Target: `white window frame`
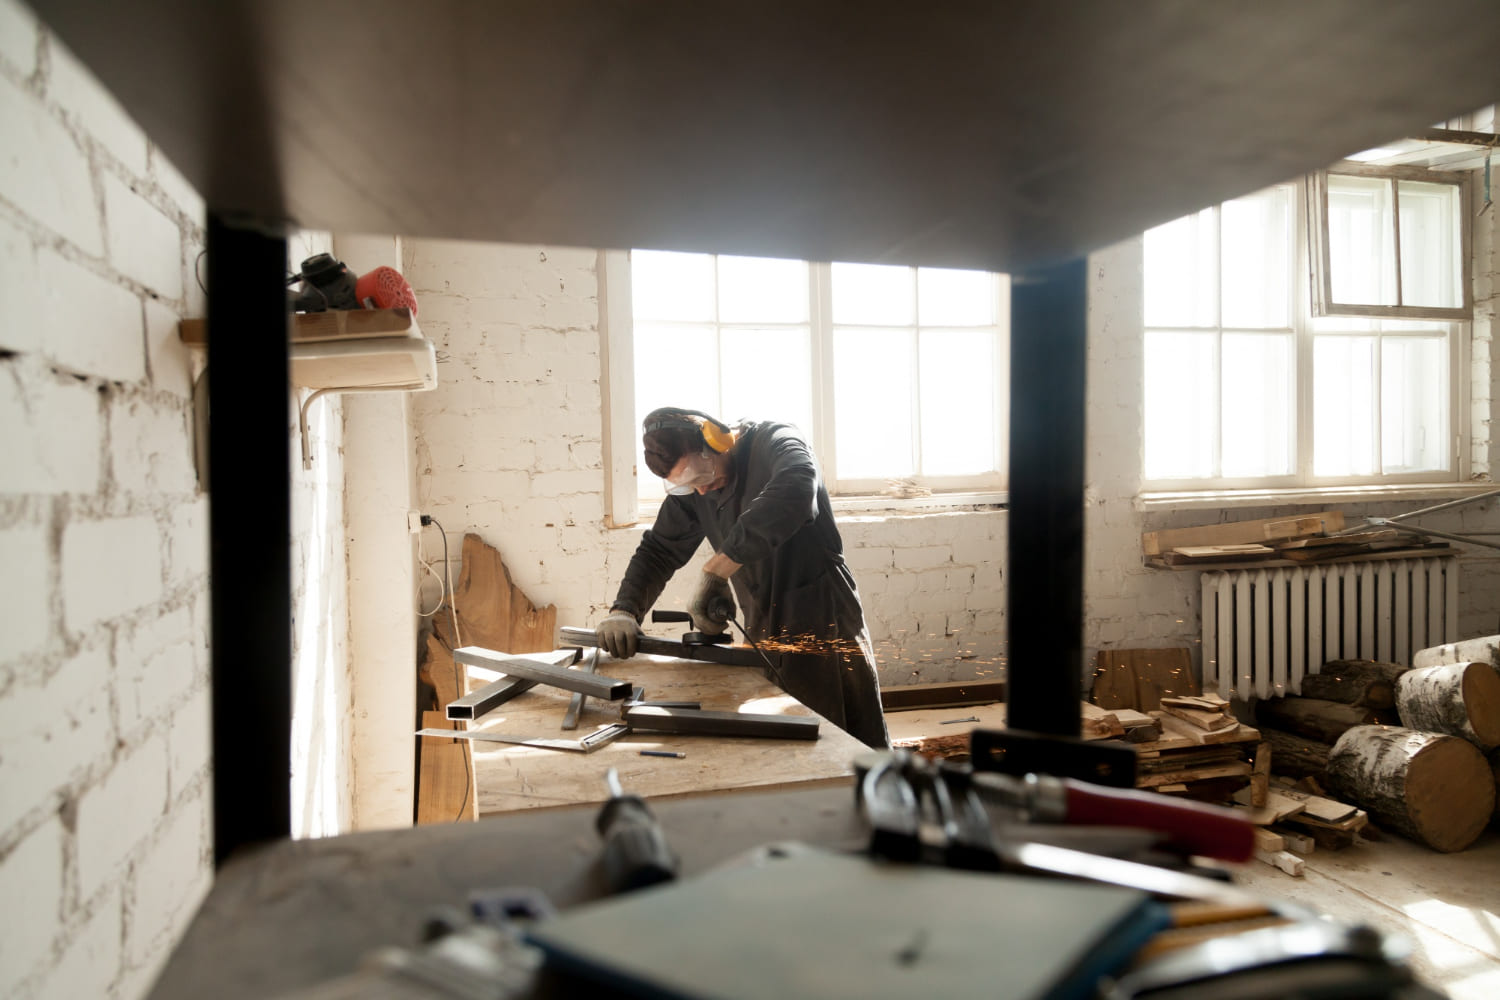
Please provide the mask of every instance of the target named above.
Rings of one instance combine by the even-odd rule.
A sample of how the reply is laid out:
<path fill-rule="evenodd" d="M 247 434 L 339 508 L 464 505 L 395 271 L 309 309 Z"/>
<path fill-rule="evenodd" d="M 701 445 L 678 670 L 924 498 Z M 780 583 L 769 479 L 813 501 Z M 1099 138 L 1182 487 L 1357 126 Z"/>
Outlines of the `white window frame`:
<path fill-rule="evenodd" d="M 1453 318 L 1451 309 L 1434 310 L 1415 307 L 1381 307 L 1379 314 L 1359 313 L 1368 318 L 1429 319 L 1451 325 L 1448 335 L 1450 468 L 1447 472 L 1396 473 L 1361 476 L 1315 476 L 1313 469 L 1313 356 L 1315 336 L 1342 336 L 1313 328 L 1313 284 L 1327 274 L 1326 265 L 1315 273 L 1311 257 L 1318 252 L 1326 255 L 1327 236 L 1316 231 L 1311 223 L 1324 224 L 1326 212 L 1292 211 L 1294 251 L 1289 257 L 1293 271 L 1289 285 L 1291 334 L 1294 341 L 1293 377 L 1295 462 L 1289 475 L 1245 478 L 1147 479 L 1142 471 L 1141 492 L 1147 497 L 1177 494 L 1296 493 L 1357 488 L 1376 494 L 1383 487 L 1442 486 L 1463 483 L 1469 476 L 1470 443 L 1468 365 L 1472 335 L 1472 314 Z M 1270 187 L 1292 186 L 1291 205 L 1307 205 L 1316 195 L 1317 174 Z M 1220 413 L 1214 413 L 1216 466 L 1223 438 Z M 1142 337 L 1148 331 L 1207 330 L 1142 324 Z M 1381 331 L 1350 331 L 1350 335 L 1381 337 Z M 1222 384 L 1225 375 L 1221 355 L 1216 373 Z M 1472 296 L 1471 278 L 1465 277 L 1466 299 Z M 1462 185 L 1465 206 L 1469 205 L 1467 185 Z M 1311 275 L 1312 281 L 1296 280 L 1296 275 Z M 1468 259 L 1472 259 L 1467 240 L 1463 245 Z M 1226 330 L 1223 326 L 1216 328 L 1221 339 Z M 1466 276 L 1472 272 L 1472 264 L 1465 265 Z"/>
<path fill-rule="evenodd" d="M 1473 242 L 1471 216 L 1471 195 L 1467 175 L 1458 172 L 1430 170 L 1422 167 L 1378 166 L 1351 161 L 1341 162 L 1309 176 L 1304 185 L 1308 220 L 1312 316 L 1427 319 L 1469 323 L 1473 317 Z M 1328 229 L 1328 174 L 1389 180 L 1392 187 L 1395 267 L 1398 301 L 1402 285 L 1399 186 L 1395 181 L 1406 180 L 1455 186 L 1459 194 L 1460 238 L 1460 285 L 1463 303 L 1457 307 L 1441 307 L 1335 302 L 1333 298 Z"/>
<path fill-rule="evenodd" d="M 996 311 L 998 329 L 996 349 L 996 474 L 966 477 L 921 477 L 916 484 L 932 493 L 922 496 L 887 494 L 887 480 L 839 480 L 833 420 L 833 350 L 830 263 L 808 261 L 810 294 L 809 320 L 812 332 L 813 428 L 806 429 L 836 509 L 846 511 L 869 510 L 934 510 L 967 509 L 1005 504 L 1009 438 L 1010 284 L 1008 275 L 998 274 Z M 632 298 L 629 251 L 603 250 L 598 255 L 604 465 L 606 470 L 605 526 L 624 528 L 654 515 L 657 505 L 639 497 L 638 481 Z M 914 434 L 921 431 L 913 415 Z"/>

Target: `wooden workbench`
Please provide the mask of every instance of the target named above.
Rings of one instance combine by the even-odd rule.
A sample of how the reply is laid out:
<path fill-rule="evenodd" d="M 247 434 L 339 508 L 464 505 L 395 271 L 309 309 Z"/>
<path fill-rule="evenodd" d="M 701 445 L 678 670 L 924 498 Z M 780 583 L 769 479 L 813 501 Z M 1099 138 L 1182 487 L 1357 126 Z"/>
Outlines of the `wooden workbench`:
<path fill-rule="evenodd" d="M 816 741 L 630 733 L 590 754 L 470 740 L 479 817 L 513 810 L 600 802 L 609 796 L 603 777 L 608 768 L 616 767 L 625 790 L 653 799 L 698 792 L 751 789 L 772 790 L 835 783 L 851 776 L 853 758 L 866 749 L 860 741 L 823 719 Z M 759 669 L 716 665 L 670 657 L 642 655 L 624 661 L 601 655 L 596 673 L 643 686 L 647 700 L 699 701 L 703 709 L 808 716 L 816 714 L 766 680 Z M 619 718 L 619 704 L 589 698 L 574 731 L 559 729 L 572 694 L 559 688 L 539 685 L 480 718 L 470 728 L 545 738 L 578 738 Z M 642 748 L 686 752 L 683 759 L 640 756 Z M 494 674 L 470 667 L 470 687 L 487 682 Z"/>

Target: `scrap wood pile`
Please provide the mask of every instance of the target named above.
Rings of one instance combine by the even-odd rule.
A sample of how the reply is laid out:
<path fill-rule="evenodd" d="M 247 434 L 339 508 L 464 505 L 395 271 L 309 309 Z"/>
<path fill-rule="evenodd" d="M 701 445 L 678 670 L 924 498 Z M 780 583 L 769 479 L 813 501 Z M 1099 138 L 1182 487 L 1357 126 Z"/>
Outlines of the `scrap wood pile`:
<path fill-rule="evenodd" d="M 1460 851 L 1472 844 L 1489 824 L 1500 820 L 1500 636 L 1488 636 L 1418 651 L 1411 665 L 1363 660 L 1328 661 L 1301 682 L 1300 693 L 1257 702 L 1254 716 L 1271 748 L 1274 772 L 1290 779 L 1299 779 L 1359 806 L 1381 826 L 1440 852 Z"/>
<path fill-rule="evenodd" d="M 1293 565 L 1376 555 L 1387 558 L 1410 553 L 1433 557 L 1453 551 L 1446 542 L 1434 541 L 1421 534 L 1398 527 L 1383 525 L 1362 530 L 1359 525 L 1347 526 L 1343 513 L 1336 510 L 1301 516 L 1227 522 L 1219 524 L 1145 532 L 1142 537 L 1144 560 L 1147 566 L 1176 569 L 1224 569 L 1258 564 Z"/>
<path fill-rule="evenodd" d="M 1103 711 L 1118 717 L 1135 715 L 1146 719 L 1148 726 L 1128 731 L 1125 738 L 1135 746 L 1137 757 L 1137 786 L 1211 802 L 1225 802 L 1250 780 L 1253 770 L 1250 752 L 1260 738 L 1257 729 L 1238 720 L 1230 710 L 1230 703 L 1215 693 L 1201 693 L 1187 648 L 1102 650 L 1098 653 L 1090 700 Z"/>
<path fill-rule="evenodd" d="M 1228 701 L 1214 692 L 1200 692 L 1188 649 L 1100 650 L 1091 698 L 1104 710 L 1116 713 L 1141 710 L 1161 728 L 1158 737 L 1134 743 L 1137 754 L 1137 786 L 1234 808 L 1258 825 L 1256 858 L 1295 876 L 1303 874 L 1303 856 L 1316 847 L 1331 848 L 1349 845 L 1368 822 L 1368 814 L 1354 805 L 1332 799 L 1315 782 L 1272 776 L 1275 753 L 1260 729 L 1239 720 Z"/>

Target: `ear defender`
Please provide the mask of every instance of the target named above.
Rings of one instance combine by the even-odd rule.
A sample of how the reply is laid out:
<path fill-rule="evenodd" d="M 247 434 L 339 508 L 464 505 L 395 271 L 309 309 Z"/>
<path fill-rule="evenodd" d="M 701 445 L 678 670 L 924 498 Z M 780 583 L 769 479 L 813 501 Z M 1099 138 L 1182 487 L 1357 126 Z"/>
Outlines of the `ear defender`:
<path fill-rule="evenodd" d="M 704 415 L 705 419 L 701 427 L 701 431 L 706 444 L 717 453 L 726 453 L 734 443 L 735 437 L 727 426 L 712 418 Z"/>
<path fill-rule="evenodd" d="M 706 445 L 714 451 L 720 453 L 727 452 L 735 443 L 735 435 L 729 426 L 701 411 L 670 408 L 664 408 L 654 412 L 659 418 L 645 422 L 643 432 L 649 433 L 674 424 L 688 423 L 690 417 L 700 418 L 701 422 L 697 424 Z"/>

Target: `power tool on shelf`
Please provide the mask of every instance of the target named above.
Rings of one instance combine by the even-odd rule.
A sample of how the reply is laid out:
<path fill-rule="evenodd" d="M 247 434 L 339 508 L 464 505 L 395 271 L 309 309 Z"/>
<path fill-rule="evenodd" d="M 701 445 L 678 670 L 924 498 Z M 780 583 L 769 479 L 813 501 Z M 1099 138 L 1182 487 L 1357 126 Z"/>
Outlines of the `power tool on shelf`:
<path fill-rule="evenodd" d="M 289 290 L 289 304 L 293 312 L 320 312 L 330 310 L 351 310 L 365 308 L 408 308 L 415 317 L 418 305 L 410 285 L 398 271 L 384 265 L 357 277 L 340 261 L 327 253 L 319 253 L 305 259 L 297 273 L 287 278 L 288 286 L 301 282 L 299 289 Z"/>

